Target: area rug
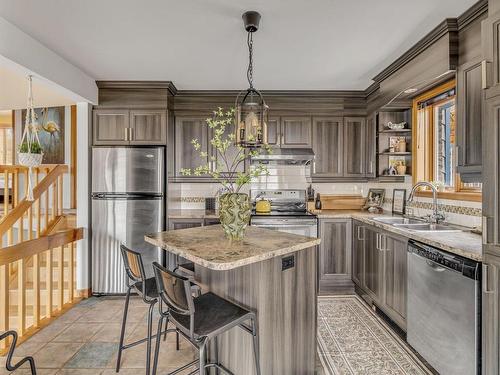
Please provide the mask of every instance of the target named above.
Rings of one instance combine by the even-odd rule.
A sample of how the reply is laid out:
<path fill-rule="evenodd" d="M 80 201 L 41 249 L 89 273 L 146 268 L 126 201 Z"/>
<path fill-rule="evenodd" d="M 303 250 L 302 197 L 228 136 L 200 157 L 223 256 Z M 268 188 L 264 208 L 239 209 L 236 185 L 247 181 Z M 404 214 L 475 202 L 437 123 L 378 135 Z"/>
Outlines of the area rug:
<path fill-rule="evenodd" d="M 318 297 L 318 354 L 326 374 L 342 375 L 346 374 L 353 375 L 363 374 L 378 375 L 410 375 L 432 374 L 410 349 L 405 342 L 398 337 L 381 318 L 376 315 L 359 296 L 345 296 Z"/>

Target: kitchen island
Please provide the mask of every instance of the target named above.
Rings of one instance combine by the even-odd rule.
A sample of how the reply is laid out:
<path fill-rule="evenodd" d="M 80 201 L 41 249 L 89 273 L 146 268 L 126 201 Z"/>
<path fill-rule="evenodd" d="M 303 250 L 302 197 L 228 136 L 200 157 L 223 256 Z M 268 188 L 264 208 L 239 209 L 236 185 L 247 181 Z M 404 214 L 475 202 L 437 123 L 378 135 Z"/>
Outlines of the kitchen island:
<path fill-rule="evenodd" d="M 174 254 L 189 260 L 195 264 L 195 278 L 204 291 L 210 291 L 256 312 L 259 326 L 260 351 L 260 362 L 263 375 L 282 374 L 314 374 L 316 345 L 316 311 L 317 283 L 316 246 L 320 243 L 320 239 L 279 232 L 255 227 L 248 227 L 245 238 L 239 242 L 226 240 L 220 225 L 184 229 L 152 234 L 145 237 L 146 241 Z M 224 335 L 219 346 L 219 357 L 222 363 L 237 375 L 255 375 L 251 336 L 237 328 Z"/>

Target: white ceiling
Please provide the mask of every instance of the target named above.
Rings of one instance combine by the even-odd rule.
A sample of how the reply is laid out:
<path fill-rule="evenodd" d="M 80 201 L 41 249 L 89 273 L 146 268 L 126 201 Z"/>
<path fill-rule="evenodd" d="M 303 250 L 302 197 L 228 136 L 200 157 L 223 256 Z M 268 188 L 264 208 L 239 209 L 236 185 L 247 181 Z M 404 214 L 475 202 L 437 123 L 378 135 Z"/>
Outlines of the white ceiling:
<path fill-rule="evenodd" d="M 254 36 L 255 86 L 263 90 L 284 89 L 366 89 L 374 76 L 447 17 L 457 17 L 477 0 L 252 0 L 144 0 L 0 0 L 0 15 L 97 80 L 172 80 L 179 89 L 241 89 L 246 87 L 247 46 L 241 15 L 245 10 L 258 10 L 262 15 L 261 28 Z"/>
<path fill-rule="evenodd" d="M 28 84 L 26 74 L 15 69 L 10 69 L 0 65 L 0 110 L 12 110 L 26 108 L 27 102 Z M 33 77 L 33 91 L 34 103 L 36 107 L 50 107 L 55 106 L 70 105 L 76 103 L 72 99 L 63 95 L 50 87 L 45 81 L 42 81 L 36 77 Z"/>

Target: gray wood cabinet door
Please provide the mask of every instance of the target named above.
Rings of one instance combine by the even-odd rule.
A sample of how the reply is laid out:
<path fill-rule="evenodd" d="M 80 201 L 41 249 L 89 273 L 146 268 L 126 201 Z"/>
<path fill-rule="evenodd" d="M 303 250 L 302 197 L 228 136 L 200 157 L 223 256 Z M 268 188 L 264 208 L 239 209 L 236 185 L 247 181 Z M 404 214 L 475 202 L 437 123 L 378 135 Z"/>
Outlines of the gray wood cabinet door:
<path fill-rule="evenodd" d="M 363 117 L 344 117 L 344 177 L 364 177 L 366 168 L 366 119 Z"/>
<path fill-rule="evenodd" d="M 203 226 L 203 219 L 185 219 L 182 218 L 178 219 L 168 219 L 168 230 L 173 230 L 184 229 Z M 172 270 L 178 265 L 184 263 L 189 262 L 187 259 L 171 253 L 165 250 L 166 266 L 168 269 Z"/>
<path fill-rule="evenodd" d="M 93 131 L 93 145 L 129 145 L 129 140 L 128 130 L 129 128 L 129 110 L 120 109 L 114 110 L 112 109 L 95 109 L 93 112 L 93 123 L 92 127 Z"/>
<path fill-rule="evenodd" d="M 209 145 L 209 135 L 208 126 L 205 121 L 205 117 L 176 117 L 175 122 L 175 153 L 175 177 L 186 177 L 181 174 L 181 170 L 184 168 L 189 168 L 193 169 L 201 165 L 206 165 L 209 161 L 210 148 Z M 201 157 L 198 151 L 193 148 L 192 141 L 193 139 L 197 139 L 201 146 L 201 150 L 207 153 L 207 157 Z"/>
<path fill-rule="evenodd" d="M 373 300 L 381 303 L 383 294 L 383 254 L 380 245 L 380 233 L 375 229 L 371 227 L 366 227 L 365 234 L 364 272 L 363 279 L 364 283 L 363 286 Z"/>
<path fill-rule="evenodd" d="M 312 148 L 312 129 L 311 118 L 307 116 L 308 117 L 281 117 L 281 141 L 280 143 L 282 148 Z"/>
<path fill-rule="evenodd" d="M 281 124 L 279 117 L 269 117 L 267 125 L 268 139 L 268 145 L 272 147 L 280 147 Z"/>
<path fill-rule="evenodd" d="M 499 281 L 500 263 L 500 257 L 492 256 L 488 254 L 484 255 L 482 275 L 483 280 L 482 284 L 482 375 L 496 375 L 500 373 L 500 359 L 499 355 L 500 349 L 500 285 Z"/>
<path fill-rule="evenodd" d="M 488 245 L 499 245 L 500 223 L 500 207 L 498 199 L 500 179 L 499 143 L 500 137 L 500 95 L 493 98 L 487 99 L 485 105 L 485 111 L 483 121 L 483 166 L 484 170 L 489 172 L 483 174 L 482 203 L 482 207 L 483 223 L 482 227 L 483 233 L 483 244 Z M 497 252 L 495 247 L 493 252 Z M 497 255 L 500 255 L 499 251 Z"/>
<path fill-rule="evenodd" d="M 314 117 L 312 124 L 312 145 L 315 155 L 315 159 L 313 163 L 312 174 L 312 178 L 319 181 L 323 178 L 338 177 L 343 176 L 343 118 L 339 117 Z"/>
<path fill-rule="evenodd" d="M 347 219 L 320 219 L 320 233 L 321 241 L 319 253 L 319 286 L 320 292 L 327 292 L 334 289 L 352 287 L 351 264 L 351 220 Z"/>
<path fill-rule="evenodd" d="M 488 83 L 489 86 L 494 88 L 500 86 L 500 45 L 498 41 L 500 40 L 500 12 L 494 13 L 490 7 L 489 16 L 486 20 L 482 21 L 482 30 L 481 34 L 483 58 L 487 61 L 491 63 L 491 78 Z M 490 3 L 496 3 L 497 1 L 490 1 Z"/>
<path fill-rule="evenodd" d="M 364 280 L 364 262 L 365 240 L 365 226 L 363 223 L 353 220 L 352 229 L 352 279 L 356 285 L 362 287 Z"/>
<path fill-rule="evenodd" d="M 387 313 L 401 328 L 406 329 L 407 302 L 407 239 L 390 235 L 383 233 L 382 245 L 384 254 L 384 278 L 385 282 L 384 305 L 388 310 Z"/>
<path fill-rule="evenodd" d="M 480 58 L 458 67 L 457 78 L 457 145 L 458 150 L 457 170 L 460 174 L 463 181 L 470 182 L 480 182 L 482 170 L 482 110 L 484 93 L 482 87 L 482 67 Z"/>
<path fill-rule="evenodd" d="M 130 110 L 130 125 L 131 131 L 130 138 L 131 144 L 142 145 L 165 145 L 167 141 L 167 114 L 165 110 Z"/>
<path fill-rule="evenodd" d="M 376 114 L 369 115 L 366 120 L 366 138 L 365 173 L 366 177 L 372 178 L 376 178 Z"/>

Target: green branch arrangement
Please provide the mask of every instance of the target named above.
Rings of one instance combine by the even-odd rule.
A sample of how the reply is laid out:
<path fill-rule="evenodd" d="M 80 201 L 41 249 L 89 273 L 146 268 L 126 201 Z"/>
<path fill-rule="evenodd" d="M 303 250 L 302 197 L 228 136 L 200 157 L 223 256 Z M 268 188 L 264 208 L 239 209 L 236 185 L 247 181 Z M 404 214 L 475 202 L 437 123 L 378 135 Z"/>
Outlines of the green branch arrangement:
<path fill-rule="evenodd" d="M 207 162 L 193 169 L 181 169 L 181 174 L 187 176 L 201 176 L 208 175 L 221 184 L 227 193 L 239 193 L 242 187 L 251 182 L 252 179 L 269 174 L 266 166 L 261 163 L 252 165 L 248 172 L 237 171 L 241 164 L 248 158 L 259 155 L 262 151 L 271 152 L 268 146 L 258 149 L 246 149 L 243 147 L 234 145 L 235 139 L 235 122 L 234 118 L 235 112 L 235 108 L 229 108 L 227 111 L 220 107 L 213 114 L 213 118 L 207 118 L 206 122 L 208 126 L 212 131 L 213 137 L 210 141 L 211 146 L 215 152 L 209 155 L 207 151 L 203 151 L 198 139 L 193 139 L 191 143 L 202 159 L 206 159 Z"/>

